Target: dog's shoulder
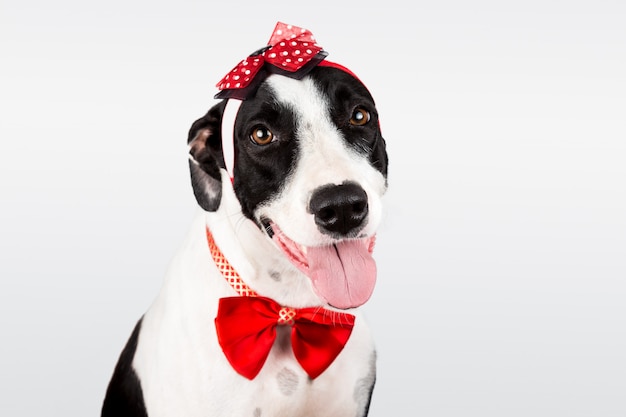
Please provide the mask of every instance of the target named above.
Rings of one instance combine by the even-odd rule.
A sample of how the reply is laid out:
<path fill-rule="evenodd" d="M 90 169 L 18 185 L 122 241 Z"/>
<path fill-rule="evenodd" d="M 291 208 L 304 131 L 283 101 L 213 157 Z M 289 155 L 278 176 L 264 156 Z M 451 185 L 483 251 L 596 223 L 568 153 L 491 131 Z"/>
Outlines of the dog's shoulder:
<path fill-rule="evenodd" d="M 112 377 L 108 386 L 101 414 L 102 417 L 118 417 L 122 416 L 135 417 L 147 417 L 141 385 L 139 379 L 132 366 L 143 319 L 139 319 L 127 343 L 120 356 Z"/>

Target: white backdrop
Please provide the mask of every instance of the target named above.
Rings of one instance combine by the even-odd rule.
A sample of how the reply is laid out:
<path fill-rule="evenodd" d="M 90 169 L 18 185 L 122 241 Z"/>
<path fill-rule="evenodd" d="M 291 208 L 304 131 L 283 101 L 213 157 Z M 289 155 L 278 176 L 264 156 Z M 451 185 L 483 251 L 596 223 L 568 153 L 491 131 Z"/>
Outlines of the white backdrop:
<path fill-rule="evenodd" d="M 625 416 L 626 404 L 626 4 L 622 1 L 417 1 L 276 3 L 246 0 L 240 2 L 116 0 L 103 2 L 3 0 L 0 6 L 0 336 L 0 416 L 97 416 L 111 371 L 134 323 L 155 298 L 169 260 L 187 232 L 195 205 L 188 178 L 185 141 L 188 126 L 213 104 L 214 84 L 244 56 L 265 44 L 277 20 L 309 28 L 331 56 L 357 73 L 376 97 L 391 160 L 386 212 L 376 251 L 380 274 L 374 296 L 365 307 L 379 349 L 379 373 L 370 416 L 568 416 Z"/>

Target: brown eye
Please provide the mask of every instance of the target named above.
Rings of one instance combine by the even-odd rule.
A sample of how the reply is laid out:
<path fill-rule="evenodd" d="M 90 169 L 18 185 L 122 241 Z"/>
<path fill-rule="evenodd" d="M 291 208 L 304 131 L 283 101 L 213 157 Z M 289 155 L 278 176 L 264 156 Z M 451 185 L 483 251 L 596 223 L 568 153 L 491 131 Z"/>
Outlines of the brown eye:
<path fill-rule="evenodd" d="M 370 121 L 370 113 L 366 110 L 360 107 L 357 107 L 354 111 L 350 119 L 350 124 L 356 126 L 362 126 L 366 124 Z"/>
<path fill-rule="evenodd" d="M 255 126 L 250 135 L 251 140 L 257 144 L 262 145 L 266 145 L 273 141 L 274 137 L 272 132 L 264 126 Z"/>

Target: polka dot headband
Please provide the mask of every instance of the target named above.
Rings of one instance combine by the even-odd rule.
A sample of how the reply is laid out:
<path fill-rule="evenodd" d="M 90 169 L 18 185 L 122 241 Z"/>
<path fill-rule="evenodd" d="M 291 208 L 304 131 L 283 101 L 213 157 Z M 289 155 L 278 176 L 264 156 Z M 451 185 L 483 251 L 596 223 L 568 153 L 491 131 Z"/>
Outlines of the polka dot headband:
<path fill-rule="evenodd" d="M 220 91 L 214 98 L 233 98 L 244 100 L 253 94 L 264 79 L 271 74 L 275 73 L 293 78 L 300 79 L 316 66 L 328 55 L 316 42 L 311 32 L 303 28 L 278 22 L 266 46 L 254 52 L 242 61 L 217 83 L 217 87 Z"/>
<path fill-rule="evenodd" d="M 241 101 L 253 96 L 261 83 L 271 74 L 277 74 L 297 79 L 301 79 L 317 66 L 326 66 L 339 69 L 358 79 L 355 74 L 341 65 L 328 61 L 324 61 L 328 54 L 317 43 L 312 33 L 306 29 L 278 22 L 275 27 L 267 46 L 256 51 L 243 60 L 218 82 L 216 86 L 220 90 L 214 97 L 218 99 L 236 99 L 228 101 L 222 120 L 222 144 L 226 168 L 232 179 L 234 162 L 233 133 L 234 121 Z"/>

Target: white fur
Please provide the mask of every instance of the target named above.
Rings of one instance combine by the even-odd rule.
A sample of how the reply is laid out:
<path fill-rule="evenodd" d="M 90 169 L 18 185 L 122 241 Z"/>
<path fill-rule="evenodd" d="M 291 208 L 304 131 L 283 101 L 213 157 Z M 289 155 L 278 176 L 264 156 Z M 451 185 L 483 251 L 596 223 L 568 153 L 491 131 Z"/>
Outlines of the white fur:
<path fill-rule="evenodd" d="M 275 346 L 259 375 L 251 381 L 237 374 L 226 360 L 218 344 L 213 325 L 218 298 L 236 295 L 214 265 L 208 250 L 205 227 L 209 225 L 219 246 L 240 275 L 254 289 L 286 305 L 298 306 L 320 303 L 307 281 L 261 233 L 257 228 L 239 214 L 227 174 L 223 171 L 223 204 L 217 213 L 200 212 L 193 223 L 187 239 L 171 263 L 163 288 L 144 318 L 133 365 L 141 383 L 148 415 L 152 417 L 169 416 L 203 417 L 212 416 L 253 417 L 256 409 L 261 410 L 259 416 L 275 416 L 316 415 L 322 409 L 324 416 L 356 416 L 365 407 L 364 398 L 357 395 L 359 379 L 368 379 L 373 352 L 373 343 L 367 326 L 358 311 L 354 330 L 344 350 L 326 371 L 311 383 L 289 349 L 283 350 Z M 279 383 L 279 374 L 286 370 L 298 380 L 291 395 L 285 395 Z M 278 285 L 269 275 L 268 264 L 282 272 L 282 281 Z M 251 264 L 251 260 L 263 260 L 264 267 Z"/>
<path fill-rule="evenodd" d="M 218 298 L 237 295 L 214 265 L 208 249 L 205 229 L 208 225 L 219 247 L 242 278 L 252 289 L 285 305 L 296 307 L 320 305 L 321 301 L 314 292 L 310 280 L 289 262 L 281 251 L 249 220 L 243 216 L 227 173 L 222 170 L 222 200 L 218 212 L 208 213 L 200 210 L 191 227 L 188 237 L 170 264 L 162 290 L 144 317 L 133 365 L 141 383 L 145 404 L 150 417 L 180 416 L 191 417 L 268 417 L 321 416 L 328 417 L 361 416 L 367 405 L 370 387 L 374 377 L 374 346 L 369 330 L 361 314 L 355 310 L 356 323 L 347 345 L 330 367 L 312 382 L 295 359 L 290 348 L 285 348 L 285 335 L 282 329 L 262 370 L 255 379 L 249 380 L 237 374 L 226 360 L 216 338 L 214 323 Z M 302 149 L 295 175 L 289 178 L 283 193 L 262 208 L 254 215 L 271 217 L 287 235 L 302 244 L 317 245 L 328 241 L 317 229 L 306 207 L 311 191 L 321 185 L 351 180 L 360 183 L 369 196 L 369 220 L 362 234 L 373 235 L 381 216 L 380 197 L 384 191 L 384 180 L 381 174 L 369 165 L 363 156 L 344 145 L 337 131 L 329 121 L 328 107 L 312 82 L 291 80 L 283 77 L 270 77 L 269 81 L 280 100 L 293 106 L 300 118 L 298 136 Z"/>

